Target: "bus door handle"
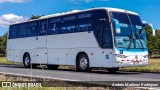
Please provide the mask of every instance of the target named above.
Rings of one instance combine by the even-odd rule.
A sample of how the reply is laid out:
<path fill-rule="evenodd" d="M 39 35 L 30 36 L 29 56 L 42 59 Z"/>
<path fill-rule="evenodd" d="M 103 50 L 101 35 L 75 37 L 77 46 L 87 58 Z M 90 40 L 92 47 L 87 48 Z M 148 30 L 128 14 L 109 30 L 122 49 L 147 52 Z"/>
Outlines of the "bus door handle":
<path fill-rule="evenodd" d="M 36 37 L 36 40 L 38 40 L 38 37 Z"/>

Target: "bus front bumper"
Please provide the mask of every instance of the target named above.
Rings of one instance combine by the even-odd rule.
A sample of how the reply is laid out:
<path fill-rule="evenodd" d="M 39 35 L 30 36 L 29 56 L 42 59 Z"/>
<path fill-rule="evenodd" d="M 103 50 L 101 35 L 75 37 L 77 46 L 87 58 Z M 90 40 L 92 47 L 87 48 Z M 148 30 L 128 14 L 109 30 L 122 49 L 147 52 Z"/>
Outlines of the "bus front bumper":
<path fill-rule="evenodd" d="M 131 61 L 128 60 L 124 61 L 126 60 L 119 61 L 115 61 L 115 62 L 113 66 L 114 67 L 130 67 L 143 66 L 147 66 L 148 64 L 148 59 L 141 61 L 136 60 L 136 61 L 131 60 Z"/>

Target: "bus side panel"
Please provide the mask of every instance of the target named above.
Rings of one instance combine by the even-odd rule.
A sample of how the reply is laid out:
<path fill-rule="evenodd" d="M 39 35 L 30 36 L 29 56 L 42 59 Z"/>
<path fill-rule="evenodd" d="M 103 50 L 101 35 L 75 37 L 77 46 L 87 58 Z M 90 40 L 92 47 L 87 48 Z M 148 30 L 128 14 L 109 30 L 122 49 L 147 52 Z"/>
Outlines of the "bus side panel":
<path fill-rule="evenodd" d="M 91 65 L 89 66 L 94 67 L 103 67 L 103 62 L 105 61 L 103 61 L 101 56 L 102 54 L 101 49 L 99 48 L 91 48 L 90 50 L 90 47 L 88 51 L 90 52 L 88 54 L 90 62 Z"/>
<path fill-rule="evenodd" d="M 94 35 L 93 32 L 93 31 L 89 32 L 85 32 L 73 33 L 63 34 L 55 35 L 51 35 L 47 36 L 47 48 L 50 49 L 55 49 L 53 48 L 59 49 L 57 48 L 62 49 L 69 49 L 80 48 L 84 48 L 82 47 L 86 48 L 99 47 L 96 40 Z"/>
<path fill-rule="evenodd" d="M 31 53 L 32 51 L 31 58 L 31 62 L 34 64 L 39 64 L 38 60 L 37 59 L 37 49 L 32 49 Z"/>
<path fill-rule="evenodd" d="M 102 49 L 102 54 L 101 55 L 103 63 L 103 67 L 110 68 L 114 67 L 113 66 L 114 59 L 113 56 L 113 49 Z"/>
<path fill-rule="evenodd" d="M 37 54 L 35 62 L 39 63 L 40 64 L 47 64 L 47 49 L 45 48 L 41 48 L 43 49 L 38 49 L 36 50 L 36 54 Z"/>
<path fill-rule="evenodd" d="M 66 54 L 66 64 L 68 65 L 72 65 L 71 60 L 72 62 L 72 57 L 71 59 L 72 55 L 71 49 L 67 49 L 65 50 Z"/>
<path fill-rule="evenodd" d="M 8 38 L 7 43 L 7 60 L 10 61 L 14 61 L 14 53 L 12 41 L 11 39 L 9 40 Z"/>
<path fill-rule="evenodd" d="M 35 52 L 34 52 L 37 47 L 37 42 L 36 37 L 29 37 L 27 38 L 22 38 L 12 39 L 8 39 L 7 46 L 7 52 L 8 50 L 7 55 L 7 57 L 9 61 L 18 62 L 23 62 L 23 57 L 25 53 L 29 53 L 30 56 L 32 61 L 34 62 L 32 63 L 39 63 L 35 61 Z"/>
<path fill-rule="evenodd" d="M 71 65 L 71 56 L 70 49 L 48 49 L 48 64 L 52 64 L 63 65 Z"/>
<path fill-rule="evenodd" d="M 20 58 L 21 54 L 20 56 L 20 50 L 14 50 L 14 55 L 13 53 L 14 57 L 14 62 L 22 62 L 22 59 Z"/>
<path fill-rule="evenodd" d="M 13 61 L 14 59 L 14 54 L 13 56 L 14 50 L 7 50 L 7 60 L 9 61 Z"/>
<path fill-rule="evenodd" d="M 75 49 L 82 48 L 86 48 L 82 50 L 85 51 L 83 52 L 87 51 L 87 48 L 93 48 L 97 47 L 98 49 L 98 45 L 93 34 L 93 31 L 89 32 L 85 32 L 73 33 L 63 34 L 55 35 L 51 35 L 47 36 L 47 40 L 48 56 L 48 64 L 58 64 L 71 65 L 75 65 L 75 61 L 76 59 L 75 60 L 77 53 L 81 50 L 77 50 Z M 63 61 L 57 61 L 59 60 L 65 60 Z"/>

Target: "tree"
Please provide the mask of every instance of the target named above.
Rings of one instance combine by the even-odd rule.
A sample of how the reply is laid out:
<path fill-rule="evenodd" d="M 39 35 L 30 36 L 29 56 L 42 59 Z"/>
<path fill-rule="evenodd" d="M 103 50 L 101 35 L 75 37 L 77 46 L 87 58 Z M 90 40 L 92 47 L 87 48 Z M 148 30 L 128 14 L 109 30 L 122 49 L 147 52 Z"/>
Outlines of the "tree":
<path fill-rule="evenodd" d="M 145 28 L 147 40 L 147 46 L 151 52 L 152 51 L 153 51 L 154 48 L 155 50 L 155 42 L 154 41 L 155 39 L 152 35 L 152 30 L 148 27 Z"/>
<path fill-rule="evenodd" d="M 160 30 L 156 30 L 156 35 L 154 36 L 152 36 L 152 31 L 149 27 L 145 27 L 146 34 L 147 40 L 147 46 L 149 50 L 149 52 L 155 53 L 159 53 L 160 55 Z"/>
<path fill-rule="evenodd" d="M 0 37 L 0 53 L 5 55 L 6 49 L 7 39 L 8 33 L 5 33 L 4 35 Z"/>
<path fill-rule="evenodd" d="M 155 47 L 157 52 L 160 54 L 160 30 L 156 30 L 156 34 L 155 39 L 156 47 Z"/>
<path fill-rule="evenodd" d="M 36 15 L 32 15 L 30 19 L 28 20 L 38 19 L 42 16 Z"/>

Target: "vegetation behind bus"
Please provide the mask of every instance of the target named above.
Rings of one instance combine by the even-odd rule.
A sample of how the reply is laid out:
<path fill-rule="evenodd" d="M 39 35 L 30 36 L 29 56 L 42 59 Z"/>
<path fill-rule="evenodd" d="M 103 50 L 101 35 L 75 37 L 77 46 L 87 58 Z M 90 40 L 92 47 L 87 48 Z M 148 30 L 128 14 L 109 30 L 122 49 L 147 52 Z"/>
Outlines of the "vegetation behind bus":
<path fill-rule="evenodd" d="M 146 27 L 146 31 L 147 41 L 147 45 L 149 53 L 149 57 L 152 58 L 160 58 L 160 30 L 156 30 L 156 35 L 154 36 L 153 37 L 152 32 L 149 27 Z"/>
<path fill-rule="evenodd" d="M 39 19 L 41 16 L 37 15 L 32 15 L 29 20 Z M 43 14 L 42 16 L 44 16 Z"/>

